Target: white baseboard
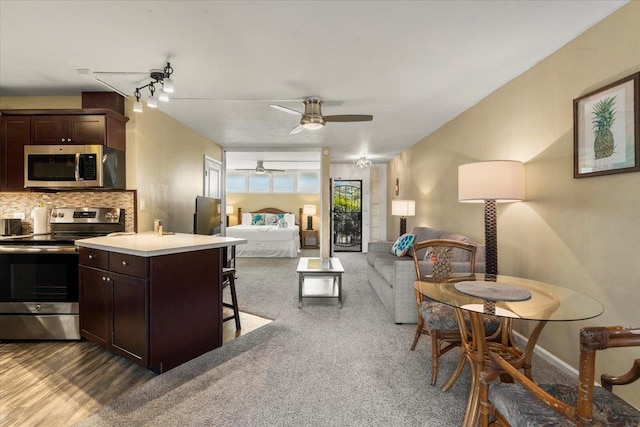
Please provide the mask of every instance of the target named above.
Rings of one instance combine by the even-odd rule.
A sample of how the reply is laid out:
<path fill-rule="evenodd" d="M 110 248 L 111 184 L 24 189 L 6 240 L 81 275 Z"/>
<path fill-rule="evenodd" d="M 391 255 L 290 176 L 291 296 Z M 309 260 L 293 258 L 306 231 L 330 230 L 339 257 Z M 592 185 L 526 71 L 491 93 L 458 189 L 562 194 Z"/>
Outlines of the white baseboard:
<path fill-rule="evenodd" d="M 538 344 L 534 348 L 534 353 L 536 354 L 555 367 L 566 374 L 576 379 L 578 378 L 578 370 L 574 368 Z M 513 333 L 516 339 L 524 342 L 525 344 L 528 340 L 528 338 L 517 332 L 513 330 Z"/>

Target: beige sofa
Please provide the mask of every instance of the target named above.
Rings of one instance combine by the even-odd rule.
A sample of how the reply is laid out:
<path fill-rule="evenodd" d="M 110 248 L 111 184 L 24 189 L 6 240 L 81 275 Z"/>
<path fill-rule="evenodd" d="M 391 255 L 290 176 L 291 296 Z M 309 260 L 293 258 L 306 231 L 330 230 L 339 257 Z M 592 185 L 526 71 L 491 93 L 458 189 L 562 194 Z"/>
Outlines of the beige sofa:
<path fill-rule="evenodd" d="M 394 242 L 369 242 L 367 257 L 367 273 L 369 282 L 383 303 L 394 323 L 417 323 L 417 313 L 414 286 L 416 275 L 411 250 L 406 256 L 398 257 L 390 252 Z M 450 239 L 471 242 L 468 237 L 455 233 L 424 227 L 415 227 L 412 232 L 415 236 L 415 242 L 433 239 Z M 476 272 L 480 273 L 485 271 L 485 250 L 484 245 L 477 245 L 476 262 Z M 430 271 L 432 262 L 428 261 L 420 261 L 422 271 L 427 275 Z M 454 255 L 453 263 L 456 270 L 456 262 L 461 269 L 464 262 L 456 259 Z M 423 258 L 425 254 L 418 254 L 419 258 Z"/>

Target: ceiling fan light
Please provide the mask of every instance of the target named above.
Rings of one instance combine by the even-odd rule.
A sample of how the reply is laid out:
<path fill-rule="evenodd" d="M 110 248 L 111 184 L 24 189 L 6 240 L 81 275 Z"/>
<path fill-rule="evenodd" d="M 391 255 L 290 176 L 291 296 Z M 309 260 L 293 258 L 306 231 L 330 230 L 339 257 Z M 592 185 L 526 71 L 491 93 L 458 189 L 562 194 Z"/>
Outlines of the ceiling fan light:
<path fill-rule="evenodd" d="M 303 127 L 308 130 L 317 130 L 323 127 L 324 126 L 322 123 L 318 123 L 311 122 L 307 123 L 302 124 Z"/>
<path fill-rule="evenodd" d="M 166 78 L 164 79 L 163 80 L 163 84 L 162 91 L 166 93 L 174 93 L 174 84 L 172 79 L 170 78 Z"/>
<path fill-rule="evenodd" d="M 159 97 L 158 95 L 158 100 L 162 102 L 168 102 L 169 100 L 170 99 L 168 94 L 164 92 L 160 92 Z"/>
<path fill-rule="evenodd" d="M 133 112 L 140 113 L 144 112 L 143 111 L 143 107 L 142 102 L 138 101 L 135 101 L 133 107 Z"/>

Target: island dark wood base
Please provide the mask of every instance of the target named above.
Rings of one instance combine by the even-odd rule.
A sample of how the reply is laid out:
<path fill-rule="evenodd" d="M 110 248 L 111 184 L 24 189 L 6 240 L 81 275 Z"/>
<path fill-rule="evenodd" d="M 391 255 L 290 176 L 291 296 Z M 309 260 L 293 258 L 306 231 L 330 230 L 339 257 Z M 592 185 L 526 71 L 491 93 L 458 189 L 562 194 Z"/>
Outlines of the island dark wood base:
<path fill-rule="evenodd" d="M 222 249 L 218 248 L 147 257 L 143 257 L 80 247 L 80 329 L 83 337 L 158 373 L 164 372 L 222 345 L 222 296 L 220 288 L 222 277 Z"/>

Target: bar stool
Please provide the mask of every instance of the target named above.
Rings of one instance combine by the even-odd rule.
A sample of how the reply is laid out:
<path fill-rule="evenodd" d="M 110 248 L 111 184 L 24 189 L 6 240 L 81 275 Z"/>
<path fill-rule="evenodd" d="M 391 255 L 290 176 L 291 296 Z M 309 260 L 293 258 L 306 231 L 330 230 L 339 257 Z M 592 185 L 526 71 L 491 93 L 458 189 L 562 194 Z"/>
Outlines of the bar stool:
<path fill-rule="evenodd" d="M 223 302 L 223 307 L 233 308 L 233 314 L 226 317 L 223 317 L 222 321 L 225 322 L 232 319 L 235 319 L 236 330 L 240 330 L 241 329 L 238 305 L 236 292 L 235 285 L 235 275 L 236 271 L 235 268 L 223 268 L 222 277 L 222 282 L 221 291 L 228 286 L 230 287 L 232 302 L 231 304 Z"/>

